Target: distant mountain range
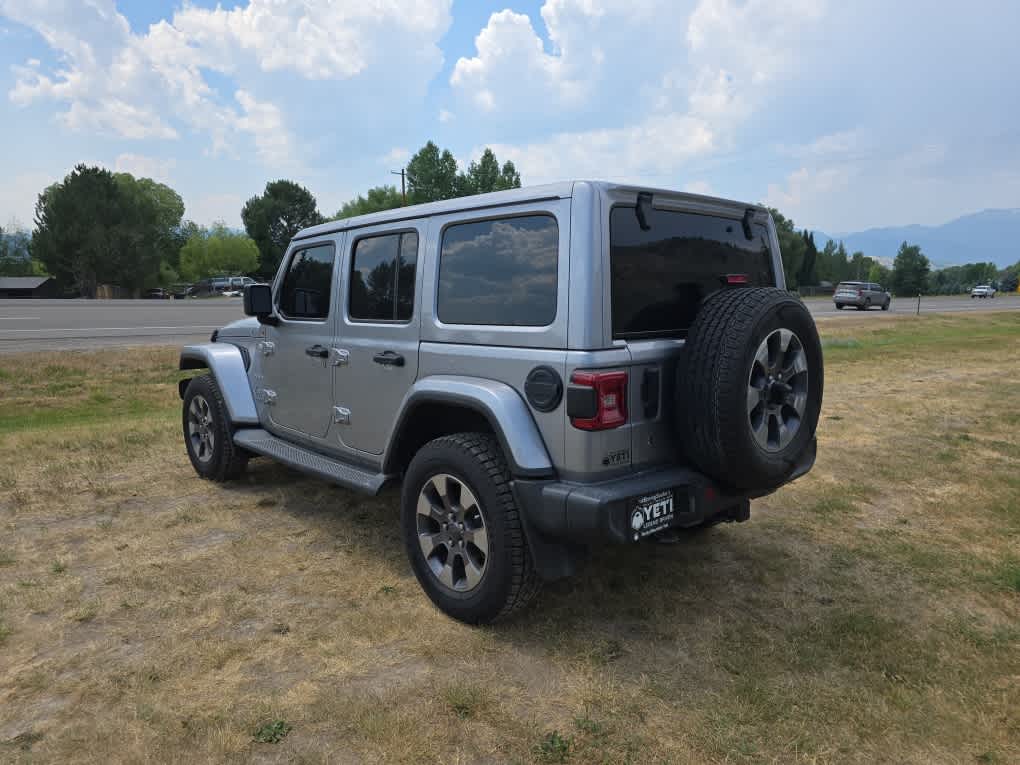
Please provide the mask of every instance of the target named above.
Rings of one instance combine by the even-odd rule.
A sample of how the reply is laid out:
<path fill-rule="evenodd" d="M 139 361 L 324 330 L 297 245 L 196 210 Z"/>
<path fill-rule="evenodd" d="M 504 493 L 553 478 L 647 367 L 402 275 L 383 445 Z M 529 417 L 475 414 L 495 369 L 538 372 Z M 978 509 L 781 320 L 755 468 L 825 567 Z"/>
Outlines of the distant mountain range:
<path fill-rule="evenodd" d="M 815 232 L 815 244 L 820 250 L 829 239 L 842 240 L 848 252 L 860 251 L 890 265 L 903 241 L 918 245 L 936 268 L 974 262 L 992 262 L 1001 268 L 1020 261 L 1020 208 L 1012 209 L 989 209 L 960 217 L 939 226 L 910 225 L 899 227 L 874 228 L 859 232 L 829 236 L 821 232 Z"/>

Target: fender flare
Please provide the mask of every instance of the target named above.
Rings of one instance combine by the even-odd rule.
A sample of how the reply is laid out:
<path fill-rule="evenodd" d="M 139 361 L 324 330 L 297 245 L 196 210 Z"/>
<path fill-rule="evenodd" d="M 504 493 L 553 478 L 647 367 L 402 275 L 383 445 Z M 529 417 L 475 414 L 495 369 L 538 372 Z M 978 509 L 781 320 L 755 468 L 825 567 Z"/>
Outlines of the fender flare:
<path fill-rule="evenodd" d="M 391 466 L 397 451 L 396 447 L 403 435 L 405 427 L 411 422 L 416 409 L 425 405 L 436 403 L 466 407 L 485 417 L 499 441 L 513 476 L 532 478 L 552 477 L 555 473 L 542 437 L 527 405 L 518 392 L 507 384 L 489 379 L 449 375 L 435 375 L 418 380 L 404 397 L 383 459 L 384 471 Z"/>
<path fill-rule="evenodd" d="M 179 369 L 184 370 L 208 368 L 218 384 L 226 404 L 230 421 L 235 425 L 259 425 L 259 419 L 247 374 L 245 359 L 240 348 L 228 343 L 219 342 L 185 346 L 180 353 Z M 180 390 L 183 396 L 184 386 Z"/>

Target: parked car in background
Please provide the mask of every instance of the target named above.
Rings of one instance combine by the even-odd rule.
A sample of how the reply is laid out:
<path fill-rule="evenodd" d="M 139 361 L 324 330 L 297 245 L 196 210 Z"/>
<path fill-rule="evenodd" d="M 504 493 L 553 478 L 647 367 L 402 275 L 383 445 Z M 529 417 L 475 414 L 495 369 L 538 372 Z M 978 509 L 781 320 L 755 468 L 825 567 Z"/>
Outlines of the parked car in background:
<path fill-rule="evenodd" d="M 168 299 L 170 295 L 166 289 L 159 287 L 153 288 L 146 291 L 142 296 L 146 299 Z"/>
<path fill-rule="evenodd" d="M 229 277 L 229 282 L 226 289 L 221 293 L 225 296 L 234 297 L 242 295 L 245 287 L 258 282 L 250 276 L 244 276 L 242 277 Z"/>
<path fill-rule="evenodd" d="M 977 285 L 971 291 L 971 298 L 994 298 L 996 293 L 996 289 L 989 285 Z"/>
<path fill-rule="evenodd" d="M 881 307 L 882 310 L 888 310 L 891 302 L 891 294 L 878 284 L 854 281 L 848 281 L 839 283 L 834 294 L 835 307 L 840 310 L 847 306 L 853 306 L 860 310 L 865 310 L 875 306 Z"/>
<path fill-rule="evenodd" d="M 229 277 L 210 277 L 199 281 L 194 286 L 194 295 L 197 297 L 203 297 L 218 294 L 229 288 L 230 281 Z"/>
<path fill-rule="evenodd" d="M 172 285 L 169 290 L 171 297 L 175 299 L 184 299 L 194 295 L 194 286 L 190 284 L 182 283 L 178 284 Z"/>

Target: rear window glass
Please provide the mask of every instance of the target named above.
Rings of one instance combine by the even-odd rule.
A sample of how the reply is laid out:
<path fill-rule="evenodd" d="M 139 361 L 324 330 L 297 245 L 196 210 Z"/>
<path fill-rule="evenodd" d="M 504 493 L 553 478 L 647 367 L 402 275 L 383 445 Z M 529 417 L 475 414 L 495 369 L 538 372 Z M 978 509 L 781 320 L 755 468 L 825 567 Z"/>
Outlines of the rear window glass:
<path fill-rule="evenodd" d="M 610 213 L 610 250 L 612 277 L 613 335 L 618 338 L 684 334 L 693 320 L 703 299 L 725 286 L 727 275 L 743 275 L 750 286 L 771 286 L 775 284 L 767 227 L 760 223 L 750 223 L 750 239 L 745 235 L 742 220 L 707 215 L 652 209 L 647 210 L 648 230 L 642 230 L 633 206 L 616 206 Z"/>
<path fill-rule="evenodd" d="M 441 249 L 437 309 L 440 321 L 450 324 L 521 326 L 547 326 L 555 319 L 557 298 L 558 226 L 554 216 L 543 214 L 474 222 L 449 226 L 444 232 Z"/>

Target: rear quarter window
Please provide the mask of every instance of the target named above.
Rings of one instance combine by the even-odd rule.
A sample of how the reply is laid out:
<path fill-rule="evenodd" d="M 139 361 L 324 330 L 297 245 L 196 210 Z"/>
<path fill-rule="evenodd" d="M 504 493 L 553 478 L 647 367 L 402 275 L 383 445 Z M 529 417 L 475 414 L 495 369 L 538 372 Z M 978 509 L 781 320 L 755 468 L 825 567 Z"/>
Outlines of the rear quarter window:
<path fill-rule="evenodd" d="M 610 244 L 613 335 L 620 339 L 685 334 L 704 299 L 725 286 L 727 275 L 743 274 L 749 286 L 775 286 L 775 281 L 768 231 L 764 224 L 751 222 L 747 236 L 741 219 L 649 208 L 647 218 L 648 230 L 642 229 L 633 206 L 616 206 L 610 212 Z"/>
<path fill-rule="evenodd" d="M 437 314 L 440 321 L 447 324 L 521 326 L 545 326 L 551 324 L 556 317 L 559 234 L 557 221 L 551 214 L 537 214 L 449 225 L 442 235 L 437 301 Z"/>

